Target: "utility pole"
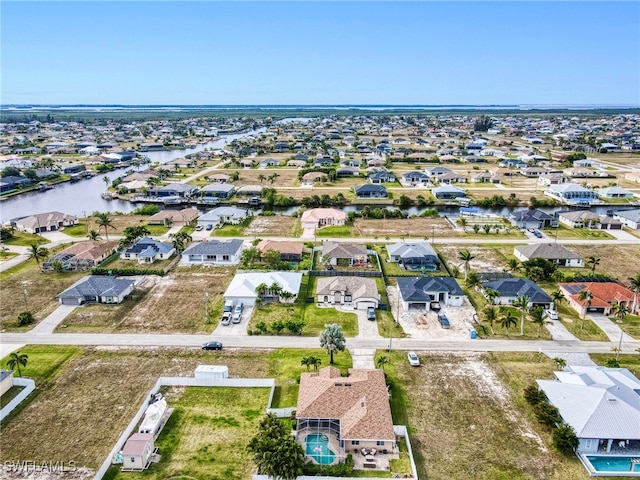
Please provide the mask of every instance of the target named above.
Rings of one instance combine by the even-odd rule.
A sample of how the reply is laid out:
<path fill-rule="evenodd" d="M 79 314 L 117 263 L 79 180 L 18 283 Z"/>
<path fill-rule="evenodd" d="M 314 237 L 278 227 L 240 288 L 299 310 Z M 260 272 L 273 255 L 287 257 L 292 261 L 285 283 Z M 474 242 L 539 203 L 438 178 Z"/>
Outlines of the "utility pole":
<path fill-rule="evenodd" d="M 619 342 L 618 347 L 616 351 L 616 361 L 618 361 L 620 352 L 621 350 L 621 346 L 624 332 L 621 327 L 620 331 L 621 330 Z"/>
<path fill-rule="evenodd" d="M 23 289 L 22 289 L 24 305 L 25 311 L 28 311 L 27 294 L 26 285 L 23 285 Z"/>
<path fill-rule="evenodd" d="M 209 296 L 207 291 L 205 291 L 205 315 L 206 323 L 210 323 L 209 312 Z"/>

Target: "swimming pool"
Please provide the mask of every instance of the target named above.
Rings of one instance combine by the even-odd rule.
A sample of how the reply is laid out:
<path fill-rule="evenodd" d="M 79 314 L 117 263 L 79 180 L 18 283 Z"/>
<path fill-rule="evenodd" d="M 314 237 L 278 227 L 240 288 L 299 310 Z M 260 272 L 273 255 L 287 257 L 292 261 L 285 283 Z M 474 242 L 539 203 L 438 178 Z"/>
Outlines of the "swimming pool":
<path fill-rule="evenodd" d="M 595 472 L 630 472 L 637 473 L 640 477 L 640 463 L 632 463 L 632 460 L 636 460 L 640 461 L 640 456 L 607 456 L 585 455 L 586 458 L 593 468 Z"/>
<path fill-rule="evenodd" d="M 333 451 L 329 449 L 328 445 L 329 441 L 327 435 L 320 433 L 314 433 L 307 436 L 305 440 L 306 447 L 305 451 L 306 455 L 311 456 L 319 465 L 329 465 L 335 462 L 335 455 Z"/>

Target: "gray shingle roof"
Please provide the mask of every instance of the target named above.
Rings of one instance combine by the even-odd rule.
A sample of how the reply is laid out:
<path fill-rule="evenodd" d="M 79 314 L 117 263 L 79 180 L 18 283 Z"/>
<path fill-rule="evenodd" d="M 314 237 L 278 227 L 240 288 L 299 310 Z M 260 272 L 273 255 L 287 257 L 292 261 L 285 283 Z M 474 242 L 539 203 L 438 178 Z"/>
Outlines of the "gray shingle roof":
<path fill-rule="evenodd" d="M 199 255 L 235 255 L 242 246 L 243 241 L 238 239 L 234 239 L 232 240 L 224 241 L 214 240 L 194 243 L 183 252 L 183 255 L 188 255 L 192 254 Z"/>
<path fill-rule="evenodd" d="M 552 301 L 551 297 L 532 281 L 527 279 L 517 278 L 504 278 L 481 283 L 483 288 L 496 290 L 502 297 L 507 297 L 528 296 L 531 303 L 551 303 Z"/>
<path fill-rule="evenodd" d="M 528 258 L 541 258 L 550 260 L 555 259 L 580 259 L 581 257 L 560 244 L 554 243 L 542 243 L 538 244 L 534 244 L 515 247 L 515 249 Z"/>
<path fill-rule="evenodd" d="M 409 302 L 425 302 L 433 300 L 433 293 L 447 292 L 451 295 L 464 295 L 464 293 L 454 278 L 450 277 L 397 277 L 397 283 L 403 300 Z"/>
<path fill-rule="evenodd" d="M 89 296 L 102 296 L 106 295 L 113 296 L 119 296 L 136 282 L 132 280 L 122 279 L 110 276 L 93 275 L 84 277 L 70 287 L 59 294 L 57 298 L 75 298 Z"/>

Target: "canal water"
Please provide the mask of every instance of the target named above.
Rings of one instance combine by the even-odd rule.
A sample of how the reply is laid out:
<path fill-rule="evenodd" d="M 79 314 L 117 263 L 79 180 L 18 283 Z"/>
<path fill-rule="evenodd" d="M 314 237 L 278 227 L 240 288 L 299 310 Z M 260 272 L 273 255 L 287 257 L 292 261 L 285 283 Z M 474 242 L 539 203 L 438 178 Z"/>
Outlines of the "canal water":
<path fill-rule="evenodd" d="M 67 182 L 56 185 L 54 189 L 30 192 L 0 201 L 0 223 L 4 223 L 12 219 L 43 212 L 57 211 L 82 217 L 95 211 L 123 212 L 127 213 L 137 208 L 138 204 L 120 200 L 105 200 L 100 195 L 106 191 L 104 177 L 108 177 L 112 180 L 119 176 L 123 176 L 125 171 L 132 167 L 127 167 L 123 169 L 113 171 L 76 182 Z M 265 129 L 240 134 L 223 135 L 220 139 L 202 144 L 192 148 L 176 150 L 144 152 L 145 156 L 149 158 L 152 163 L 164 164 L 172 160 L 209 149 L 222 149 L 228 142 L 247 136 L 261 133 Z"/>

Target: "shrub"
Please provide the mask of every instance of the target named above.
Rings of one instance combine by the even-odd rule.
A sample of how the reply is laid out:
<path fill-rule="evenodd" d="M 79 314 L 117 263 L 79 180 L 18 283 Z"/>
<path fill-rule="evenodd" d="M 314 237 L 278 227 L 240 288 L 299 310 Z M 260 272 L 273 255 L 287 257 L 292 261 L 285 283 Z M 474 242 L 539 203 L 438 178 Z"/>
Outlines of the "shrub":
<path fill-rule="evenodd" d="M 553 443 L 556 449 L 565 454 L 572 454 L 578 446 L 579 442 L 572 427 L 566 424 L 561 424 L 553 431 Z"/>
<path fill-rule="evenodd" d="M 159 212 L 159 207 L 155 205 L 149 204 L 148 205 L 144 205 L 138 208 L 133 211 L 133 214 L 140 215 L 150 216 L 155 214 Z"/>
<path fill-rule="evenodd" d="M 546 402 L 547 398 L 544 392 L 535 385 L 530 385 L 524 389 L 524 398 L 530 405 L 535 406 L 542 402 Z"/>
<path fill-rule="evenodd" d="M 32 324 L 35 320 L 31 312 L 29 311 L 24 311 L 18 314 L 18 326 L 23 326 Z"/>
<path fill-rule="evenodd" d="M 620 365 L 618 360 L 614 358 L 610 358 L 606 360 L 605 365 L 610 368 L 620 368 Z"/>
<path fill-rule="evenodd" d="M 562 419 L 557 408 L 549 403 L 545 401 L 535 404 L 534 410 L 536 417 L 540 423 L 549 427 L 553 427 L 560 423 Z"/>

